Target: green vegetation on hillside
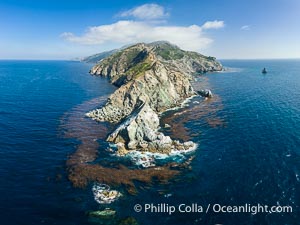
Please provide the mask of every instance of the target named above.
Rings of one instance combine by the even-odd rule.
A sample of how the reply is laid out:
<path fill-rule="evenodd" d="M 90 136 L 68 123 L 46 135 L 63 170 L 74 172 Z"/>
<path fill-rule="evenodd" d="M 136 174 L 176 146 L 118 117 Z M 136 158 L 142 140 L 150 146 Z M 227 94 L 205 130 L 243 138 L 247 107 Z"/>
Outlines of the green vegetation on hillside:
<path fill-rule="evenodd" d="M 143 74 L 146 71 L 150 69 L 152 65 L 148 62 L 147 61 L 146 59 L 144 62 L 139 63 L 136 65 L 132 67 L 127 71 L 126 70 L 126 75 L 130 75 L 134 78 L 136 78 Z"/>
<path fill-rule="evenodd" d="M 166 44 L 161 45 L 156 47 L 155 52 L 164 59 L 167 60 L 175 60 L 180 59 L 184 57 L 184 51 L 175 46 L 171 45 L 166 43 Z"/>
<path fill-rule="evenodd" d="M 169 67 L 173 67 L 183 71 L 183 73 L 204 73 L 208 71 L 221 70 L 222 66 L 218 63 L 214 57 L 206 56 L 200 54 L 196 52 L 182 50 L 177 46 L 165 41 L 160 41 L 158 42 L 154 42 L 149 44 L 139 43 L 118 51 L 98 63 L 93 73 L 108 76 L 112 83 L 119 86 L 133 79 L 135 79 L 143 75 L 146 71 L 150 70 L 155 63 L 158 62 Z"/>

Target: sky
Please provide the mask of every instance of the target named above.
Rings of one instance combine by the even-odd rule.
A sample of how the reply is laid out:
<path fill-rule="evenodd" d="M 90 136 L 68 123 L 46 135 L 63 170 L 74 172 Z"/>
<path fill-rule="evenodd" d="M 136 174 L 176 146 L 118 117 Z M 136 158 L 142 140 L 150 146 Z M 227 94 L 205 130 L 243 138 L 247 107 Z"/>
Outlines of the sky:
<path fill-rule="evenodd" d="M 139 42 L 151 42 L 161 40 L 165 40 L 175 44 L 185 50 L 196 51 L 206 55 L 214 56 L 220 59 L 252 59 L 275 58 L 300 58 L 300 0 L 197 0 L 193 1 L 183 0 L 148 1 L 114 0 L 105 1 L 99 0 L 29 0 L 25 1 L 11 0 L 0 0 L 0 59 L 71 59 L 82 57 Z"/>

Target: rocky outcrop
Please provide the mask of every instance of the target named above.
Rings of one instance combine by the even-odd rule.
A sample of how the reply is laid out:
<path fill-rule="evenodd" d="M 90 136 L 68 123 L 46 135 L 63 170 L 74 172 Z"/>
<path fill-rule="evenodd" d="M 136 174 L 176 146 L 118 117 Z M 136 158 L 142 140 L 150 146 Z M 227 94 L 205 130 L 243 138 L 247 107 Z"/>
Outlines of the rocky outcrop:
<path fill-rule="evenodd" d="M 105 210 L 100 210 L 88 212 L 88 215 L 91 217 L 95 217 L 103 219 L 110 219 L 115 216 L 116 212 L 117 211 L 107 208 L 103 209 Z"/>
<path fill-rule="evenodd" d="M 184 51 L 169 43 L 165 42 L 157 42 L 149 44 L 137 44 L 116 52 L 101 61 L 91 69 L 90 73 L 94 75 L 106 76 L 113 84 L 119 87 L 108 99 L 106 103 L 102 108 L 93 110 L 85 115 L 99 121 L 107 121 L 115 123 L 121 123 L 115 131 L 106 139 L 117 144 L 119 154 L 126 154 L 127 151 L 137 149 L 145 151 L 168 153 L 174 150 L 185 150 L 192 147 L 192 143 L 182 143 L 175 141 L 158 131 L 159 127 L 159 119 L 157 114 L 171 108 L 179 105 L 187 98 L 196 94 L 191 85 L 190 81 L 194 73 L 201 73 L 222 70 L 222 65 L 212 57 L 207 57 L 195 52 Z"/>
<path fill-rule="evenodd" d="M 152 110 L 148 103 L 144 102 L 122 123 L 118 127 L 106 140 L 110 142 L 118 143 L 118 154 L 123 155 L 127 153 L 126 150 L 135 150 L 136 149 L 143 151 L 156 152 L 169 154 L 173 150 L 188 150 L 194 147 L 194 143 L 190 142 L 181 143 L 177 141 L 173 141 L 169 136 L 166 136 L 162 133 L 158 131 L 160 127 L 159 124 L 159 118 L 157 114 Z"/>
<path fill-rule="evenodd" d="M 208 98 L 212 98 L 213 96 L 212 92 L 210 91 L 212 90 L 206 89 L 198 91 L 197 92 L 198 94 L 203 97 Z"/>
<path fill-rule="evenodd" d="M 103 108 L 95 110 L 87 114 L 89 116 L 96 120 L 101 121 L 119 122 L 122 119 L 129 115 L 134 110 L 139 99 L 143 98 L 155 112 L 160 112 L 178 105 L 185 99 L 195 94 L 191 85 L 188 77 L 184 76 L 178 71 L 171 69 L 158 61 L 153 63 L 150 70 L 144 71 L 142 75 L 136 77 L 131 81 L 124 84 L 109 97 L 107 103 Z"/>

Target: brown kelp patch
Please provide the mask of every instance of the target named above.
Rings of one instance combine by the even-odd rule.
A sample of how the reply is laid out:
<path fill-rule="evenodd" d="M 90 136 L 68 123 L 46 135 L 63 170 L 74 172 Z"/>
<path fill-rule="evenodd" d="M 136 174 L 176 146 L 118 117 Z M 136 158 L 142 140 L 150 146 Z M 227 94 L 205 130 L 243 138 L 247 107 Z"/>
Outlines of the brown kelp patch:
<path fill-rule="evenodd" d="M 147 184 L 151 183 L 155 177 L 159 181 L 165 183 L 171 178 L 180 173 L 178 170 L 170 169 L 170 166 L 159 167 L 155 167 L 146 169 L 130 169 L 120 163 L 116 168 L 110 168 L 102 166 L 99 164 L 77 164 L 69 167 L 69 178 L 75 187 L 84 187 L 91 181 L 96 181 L 100 183 L 108 184 L 111 186 L 125 186 L 128 192 L 132 194 L 136 193 L 136 188 L 133 181 L 138 181 Z"/>
<path fill-rule="evenodd" d="M 85 117 L 86 112 L 105 103 L 106 96 L 93 99 L 77 106 L 63 116 L 61 122 L 61 129 L 65 138 L 73 138 L 79 141 L 76 151 L 70 155 L 66 163 L 69 179 L 75 187 L 85 187 L 90 181 L 95 181 L 108 184 L 112 186 L 125 186 L 129 193 L 135 193 L 136 189 L 134 183 L 136 181 L 148 184 L 156 179 L 160 182 L 166 182 L 180 172 L 176 164 L 170 164 L 159 167 L 155 167 L 144 169 L 131 169 L 121 164 L 114 165 L 114 167 L 108 167 L 95 163 L 95 160 L 99 157 L 101 152 L 99 144 L 97 140 L 101 139 L 104 140 L 113 127 L 107 123 L 99 123 Z"/>
<path fill-rule="evenodd" d="M 226 123 L 225 123 L 224 119 L 217 117 L 215 118 L 207 118 L 206 121 L 209 126 L 213 128 L 222 127 L 226 127 Z"/>
<path fill-rule="evenodd" d="M 224 118 L 221 118 L 216 114 L 223 109 L 223 105 L 220 96 L 214 94 L 212 98 L 204 98 L 197 96 L 189 101 L 192 103 L 187 107 L 181 108 L 171 115 L 170 113 L 163 115 L 161 119 L 163 124 L 167 124 L 172 125 L 169 129 L 171 138 L 180 139 L 184 141 L 189 140 L 191 136 L 199 136 L 196 134 L 192 134 L 190 129 L 186 125 L 187 122 L 200 121 L 207 124 L 213 128 L 222 127 L 226 127 Z M 195 90 L 210 89 L 210 86 L 208 82 L 208 78 L 203 76 L 200 81 L 193 82 L 193 86 Z"/>

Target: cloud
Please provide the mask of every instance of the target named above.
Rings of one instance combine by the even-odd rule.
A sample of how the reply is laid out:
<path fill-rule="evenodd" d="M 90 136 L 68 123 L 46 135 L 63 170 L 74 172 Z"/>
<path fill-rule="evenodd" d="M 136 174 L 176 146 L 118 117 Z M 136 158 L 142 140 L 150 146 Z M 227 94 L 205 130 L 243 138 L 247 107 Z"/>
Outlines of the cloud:
<path fill-rule="evenodd" d="M 240 28 L 242 30 L 246 30 L 246 31 L 251 29 L 250 26 L 251 25 L 245 25 Z"/>
<path fill-rule="evenodd" d="M 219 29 L 224 27 L 225 25 L 224 21 L 220 21 L 216 20 L 214 21 L 207 21 L 202 27 L 202 29 Z"/>
<path fill-rule="evenodd" d="M 165 40 L 177 45 L 184 49 L 198 51 L 206 47 L 214 41 L 203 34 L 201 27 L 197 25 L 185 26 L 160 26 L 145 22 L 141 21 L 133 21 L 123 20 L 112 24 L 106 25 L 91 27 L 81 36 L 77 36 L 72 33 L 66 32 L 61 35 L 65 40 L 76 43 L 88 45 L 116 44 L 129 44 L 139 42 L 151 42 L 161 40 Z"/>
<path fill-rule="evenodd" d="M 132 44 L 139 42 L 151 42 L 163 40 L 173 43 L 186 50 L 199 51 L 208 47 L 213 41 L 204 31 L 211 29 L 218 29 L 225 26 L 224 21 L 207 21 L 201 26 L 195 24 L 187 26 L 169 26 L 160 19 L 166 18 L 167 14 L 162 6 L 155 4 L 145 4 L 121 13 L 119 16 L 124 17 L 130 16 L 135 18 L 132 20 L 121 20 L 111 24 L 89 27 L 82 35 L 78 35 L 68 32 L 61 34 L 61 37 L 70 42 L 83 45 L 98 46 L 106 49 L 108 46 L 116 48 L 123 45 Z"/>
<path fill-rule="evenodd" d="M 138 19 L 147 20 L 160 19 L 164 18 L 168 16 L 168 13 L 166 13 L 164 7 L 161 6 L 156 4 L 146 4 L 139 6 L 129 10 L 125 11 L 121 13 L 120 14 L 121 17 L 130 17 L 130 16 L 134 17 Z"/>

